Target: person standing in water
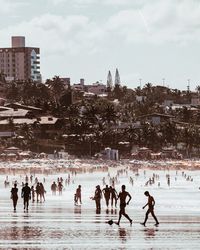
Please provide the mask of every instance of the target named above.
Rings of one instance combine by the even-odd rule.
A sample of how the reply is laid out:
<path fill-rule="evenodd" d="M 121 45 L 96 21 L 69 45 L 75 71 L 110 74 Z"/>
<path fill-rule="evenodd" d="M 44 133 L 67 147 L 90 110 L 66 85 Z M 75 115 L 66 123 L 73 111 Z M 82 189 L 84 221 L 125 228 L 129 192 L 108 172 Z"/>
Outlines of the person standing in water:
<path fill-rule="evenodd" d="M 114 187 L 110 186 L 111 200 L 111 205 L 113 208 L 113 204 L 115 201 L 115 208 L 117 205 L 117 196 L 118 196 L 117 192 Z"/>
<path fill-rule="evenodd" d="M 80 184 L 76 190 L 76 195 L 75 193 L 76 197 L 76 204 L 78 204 L 78 200 L 80 204 L 82 204 L 81 195 L 81 186 Z"/>
<path fill-rule="evenodd" d="M 22 187 L 22 191 L 21 195 L 24 201 L 24 211 L 25 209 L 28 210 L 29 204 L 29 200 L 31 197 L 31 190 L 29 186 L 28 187 L 28 183 L 27 182 L 23 188 Z"/>
<path fill-rule="evenodd" d="M 39 197 L 41 202 L 41 187 L 39 182 L 37 182 L 36 189 L 37 202 L 39 202 Z"/>
<path fill-rule="evenodd" d="M 11 198 L 13 201 L 14 212 L 15 210 L 16 212 L 16 208 L 18 199 L 18 191 L 17 184 L 15 183 L 13 188 L 11 190 Z"/>
<path fill-rule="evenodd" d="M 35 191 L 34 186 L 31 186 L 31 190 L 32 202 L 35 202 Z"/>
<path fill-rule="evenodd" d="M 101 210 L 101 203 L 102 193 L 101 189 L 99 185 L 96 186 L 95 194 L 93 199 L 95 200 L 96 204 L 96 210 L 99 211 Z"/>
<path fill-rule="evenodd" d="M 56 195 L 57 185 L 55 182 L 56 181 L 54 181 L 51 186 L 52 195 Z"/>
<path fill-rule="evenodd" d="M 122 185 L 121 189 L 123 190 L 119 193 L 118 197 L 120 201 L 120 205 L 119 218 L 117 223 L 115 224 L 119 225 L 120 223 L 120 222 L 122 215 L 128 219 L 131 225 L 132 225 L 132 219 L 130 219 L 130 217 L 126 214 L 125 209 L 126 205 L 129 205 L 129 203 L 132 198 L 130 194 L 126 191 L 126 186 L 124 185 Z M 129 198 L 128 202 L 126 202 L 127 197 L 129 197 Z"/>
<path fill-rule="evenodd" d="M 106 187 L 101 191 L 103 192 L 106 203 L 107 208 L 109 206 L 110 194 L 110 189 L 107 184 Z"/>
<path fill-rule="evenodd" d="M 145 190 L 144 195 L 148 197 L 148 200 L 147 204 L 142 208 L 144 209 L 147 205 L 148 207 L 148 209 L 146 213 L 144 222 L 140 224 L 144 226 L 145 226 L 148 219 L 148 216 L 150 212 L 152 216 L 156 222 L 155 226 L 158 226 L 159 224 L 159 223 L 156 216 L 155 216 L 154 212 L 154 208 L 155 202 L 154 197 L 150 195 L 148 191 L 146 191 Z"/>

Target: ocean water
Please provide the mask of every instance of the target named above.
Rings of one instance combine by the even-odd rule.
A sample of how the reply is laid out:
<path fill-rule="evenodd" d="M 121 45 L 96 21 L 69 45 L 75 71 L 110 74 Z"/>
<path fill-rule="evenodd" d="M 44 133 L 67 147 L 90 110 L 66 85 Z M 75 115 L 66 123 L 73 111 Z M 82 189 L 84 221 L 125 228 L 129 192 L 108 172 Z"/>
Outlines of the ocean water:
<path fill-rule="evenodd" d="M 106 222 L 111 219 L 116 222 L 118 218 L 119 208 L 106 207 L 104 199 L 102 201 L 102 208 L 100 213 L 96 213 L 95 202 L 90 199 L 94 194 L 96 184 L 103 187 L 102 178 L 105 177 L 105 182 L 110 185 L 109 181 L 110 177 L 115 177 L 117 173 L 117 168 L 110 168 L 108 172 L 99 170 L 92 173 L 82 173 L 72 176 L 70 185 L 65 186 L 62 196 L 52 196 L 50 189 L 51 183 L 59 177 L 68 178 L 68 173 L 44 175 L 40 174 L 36 175 L 42 183 L 45 176 L 46 201 L 41 203 L 30 202 L 29 212 L 24 211 L 21 197 L 19 199 L 16 212 L 13 211 L 12 203 L 10 196 L 11 183 L 16 180 L 18 181 L 19 195 L 21 190 L 20 184 L 24 179 L 24 175 L 9 175 L 10 187 L 4 188 L 5 175 L 0 175 L 0 249 L 114 249 L 142 249 L 146 250 L 161 249 L 200 249 L 200 171 L 185 171 L 186 177 L 182 175 L 182 171 L 164 171 L 140 170 L 137 172 L 122 169 L 115 186 L 117 191 L 120 191 L 121 185 L 125 183 L 127 191 L 131 194 L 132 198 L 130 205 L 126 207 L 126 211 L 133 220 L 132 227 L 129 223 L 123 216 L 120 226 L 114 224 L 110 226 Z M 154 221 L 150 216 L 145 228 L 139 223 L 144 221 L 145 211 L 141 208 L 146 204 L 147 200 L 143 193 L 147 190 L 155 197 L 155 212 L 160 223 L 158 227 L 154 226 Z M 82 185 L 82 205 L 78 206 L 74 206 L 74 194 L 78 184 Z M 153 185 L 145 186 L 145 184 L 153 174 L 159 175 L 159 179 Z M 170 175 L 170 185 L 168 185 L 166 175 Z M 134 184 L 129 183 L 130 177 L 134 179 Z M 191 176 L 188 181 L 187 176 Z"/>

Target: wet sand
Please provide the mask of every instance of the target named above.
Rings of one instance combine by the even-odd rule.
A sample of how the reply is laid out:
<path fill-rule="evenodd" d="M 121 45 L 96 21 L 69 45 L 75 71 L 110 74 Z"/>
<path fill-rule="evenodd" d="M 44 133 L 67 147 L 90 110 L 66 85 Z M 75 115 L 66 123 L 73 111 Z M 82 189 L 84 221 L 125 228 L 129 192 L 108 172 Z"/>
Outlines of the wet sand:
<path fill-rule="evenodd" d="M 107 210 L 104 199 L 102 202 L 102 209 L 100 214 L 96 214 L 95 203 L 89 197 L 93 196 L 96 184 L 102 185 L 102 178 L 105 177 L 108 184 L 108 177 L 107 172 L 82 173 L 73 178 L 74 182 L 68 186 L 66 186 L 62 196 L 52 196 L 50 189 L 51 182 L 57 178 L 60 174 L 45 176 L 46 180 L 45 187 L 47 191 L 45 203 L 31 203 L 30 208 L 28 212 L 24 212 L 21 197 L 19 200 L 16 213 L 13 212 L 12 203 L 10 199 L 10 187 L 5 189 L 3 183 L 5 179 L 5 175 L 0 175 L 0 249 L 140 249 L 199 249 L 200 241 L 200 190 L 198 189 L 200 185 L 200 171 L 186 171 L 187 175 L 193 176 L 193 182 L 185 180 L 180 170 L 176 176 L 176 171 L 154 171 L 154 173 L 159 174 L 161 186 L 159 188 L 156 182 L 153 186 L 144 187 L 144 184 L 153 173 L 153 171 L 148 170 L 145 177 L 142 169 L 137 177 L 134 172 L 128 172 L 128 177 L 125 173 L 118 178 L 120 182 L 115 186 L 118 192 L 122 184 L 126 184 L 127 188 L 133 198 L 126 210 L 133 220 L 133 224 L 131 227 L 125 218 L 122 218 L 120 226 L 114 224 L 111 226 L 105 223 L 111 219 L 117 222 L 119 208 Z M 160 222 L 159 227 L 155 227 L 153 219 L 150 217 L 146 227 L 138 224 L 144 220 L 145 211 L 141 208 L 146 202 L 146 198 L 143 194 L 146 189 L 154 196 L 156 202 L 155 211 Z M 73 196 L 78 184 L 82 184 L 82 195 L 83 205 L 74 207 Z M 170 187 L 167 185 L 166 174 L 170 174 L 171 180 Z M 22 181 L 18 175 L 9 177 L 10 180 L 15 180 Z M 115 176 L 117 169 L 110 169 L 110 176 Z M 134 178 L 134 187 L 129 182 L 129 176 Z M 39 175 L 39 181 L 43 181 L 43 175 Z M 62 174 L 65 180 L 68 174 Z"/>

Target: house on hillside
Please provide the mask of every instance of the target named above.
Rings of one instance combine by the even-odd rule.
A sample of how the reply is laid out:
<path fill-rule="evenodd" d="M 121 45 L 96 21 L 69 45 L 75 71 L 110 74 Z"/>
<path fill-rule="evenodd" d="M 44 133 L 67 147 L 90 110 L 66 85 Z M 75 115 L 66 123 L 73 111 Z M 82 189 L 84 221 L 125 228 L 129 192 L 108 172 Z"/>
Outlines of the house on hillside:
<path fill-rule="evenodd" d="M 153 114 L 149 114 L 141 116 L 140 116 L 136 119 L 142 123 L 143 122 L 148 122 L 154 125 L 158 125 L 164 122 L 168 121 L 172 121 L 174 117 L 175 116 L 165 114 L 155 113 L 151 113 Z"/>
<path fill-rule="evenodd" d="M 106 85 L 105 85 L 101 83 L 97 82 L 98 83 L 95 83 L 91 85 L 87 85 L 87 92 L 88 92 L 92 93 L 96 95 L 105 94 L 107 92 L 107 88 Z"/>
<path fill-rule="evenodd" d="M 33 115 L 32 111 L 23 109 L 18 109 L 8 108 L 8 109 L 0 111 L 0 120 L 2 120 L 12 118 L 12 119 L 17 118 L 29 118 L 33 117 Z"/>
<path fill-rule="evenodd" d="M 41 133 L 41 131 L 43 131 L 42 133 L 45 137 L 50 138 L 48 137 L 53 137 L 58 134 L 59 134 L 62 123 L 61 119 L 53 117 L 45 116 L 41 116 L 43 117 L 35 118 L 25 118 L 27 117 L 21 118 L 13 118 L 11 121 L 10 118 L 2 120 L 0 120 L 0 137 L 10 137 L 14 135 L 16 133 L 13 131 L 17 131 L 19 127 L 26 124 L 32 127 L 33 130 L 37 133 Z"/>
<path fill-rule="evenodd" d="M 9 103 L 4 106 L 10 108 L 11 108 L 15 110 L 20 109 L 22 109 L 30 111 L 35 115 L 38 115 L 42 113 L 43 111 L 42 109 L 34 106 L 31 106 L 22 104 L 15 102 L 17 103 Z"/>

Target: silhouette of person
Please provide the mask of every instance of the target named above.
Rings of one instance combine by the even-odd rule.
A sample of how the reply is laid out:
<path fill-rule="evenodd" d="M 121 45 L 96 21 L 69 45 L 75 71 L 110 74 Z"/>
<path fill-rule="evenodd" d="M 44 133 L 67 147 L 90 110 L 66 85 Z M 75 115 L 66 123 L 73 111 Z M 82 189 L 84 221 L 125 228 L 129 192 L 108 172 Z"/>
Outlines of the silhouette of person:
<path fill-rule="evenodd" d="M 34 186 L 31 186 L 31 190 L 32 202 L 35 202 L 35 191 Z"/>
<path fill-rule="evenodd" d="M 24 211 L 25 209 L 28 210 L 29 202 L 30 197 L 31 199 L 31 190 L 29 186 L 28 187 L 28 183 L 27 182 L 23 188 L 22 187 L 22 191 L 21 195 L 24 200 Z"/>
<path fill-rule="evenodd" d="M 155 201 L 153 197 L 154 196 L 151 196 L 147 190 L 146 192 L 145 190 L 144 195 L 148 197 L 148 201 L 146 205 L 142 208 L 144 209 L 147 205 L 148 207 L 148 209 L 146 213 L 144 223 L 140 223 L 145 226 L 148 219 L 148 216 L 150 212 L 152 216 L 155 220 L 156 222 L 155 226 L 156 224 L 156 226 L 160 224 L 159 223 L 156 216 L 155 217 L 154 210 Z"/>
<path fill-rule="evenodd" d="M 80 204 L 82 204 L 81 195 L 81 186 L 80 184 L 76 190 L 76 202 L 77 204 L 79 200 Z"/>
<path fill-rule="evenodd" d="M 56 181 L 54 181 L 51 186 L 52 195 L 56 195 L 57 185 L 55 182 Z"/>
<path fill-rule="evenodd" d="M 96 188 L 95 192 L 94 199 L 96 203 L 96 210 L 99 210 L 97 211 L 101 210 L 101 204 L 102 192 L 99 185 L 97 185 Z"/>
<path fill-rule="evenodd" d="M 115 201 L 115 208 L 117 205 L 117 196 L 118 196 L 117 192 L 114 187 L 110 186 L 111 200 L 111 205 L 113 208 L 113 201 Z"/>
<path fill-rule="evenodd" d="M 39 196 L 40 198 L 40 202 L 41 200 L 41 187 L 39 181 L 36 186 L 36 192 L 37 198 L 37 202 L 39 202 Z"/>
<path fill-rule="evenodd" d="M 11 198 L 13 201 L 14 212 L 15 210 L 16 212 L 16 208 L 18 199 L 18 191 L 17 184 L 15 183 L 13 188 L 11 190 Z"/>
<path fill-rule="evenodd" d="M 74 197 L 74 205 L 77 205 L 77 197 L 75 192 Z"/>
<path fill-rule="evenodd" d="M 46 192 L 43 184 L 41 182 L 40 185 L 40 199 L 41 203 L 43 198 L 43 201 L 45 201 L 45 192 Z"/>
<path fill-rule="evenodd" d="M 58 187 L 59 195 L 62 195 L 63 185 L 61 181 L 58 182 Z"/>
<path fill-rule="evenodd" d="M 119 218 L 117 223 L 115 224 L 119 225 L 120 223 L 120 222 L 122 215 L 128 219 L 131 225 L 132 225 L 132 221 L 128 215 L 126 214 L 125 209 L 126 205 L 129 205 L 129 203 L 132 198 L 130 194 L 126 191 L 124 190 L 126 190 L 126 186 L 124 185 L 122 185 L 121 189 L 123 190 L 119 193 L 118 197 L 120 200 L 120 205 Z M 127 203 L 126 202 L 126 198 L 129 197 L 129 199 Z"/>
<path fill-rule="evenodd" d="M 110 189 L 107 184 L 106 187 L 101 191 L 103 192 L 106 203 L 107 208 L 109 206 L 110 194 Z"/>

